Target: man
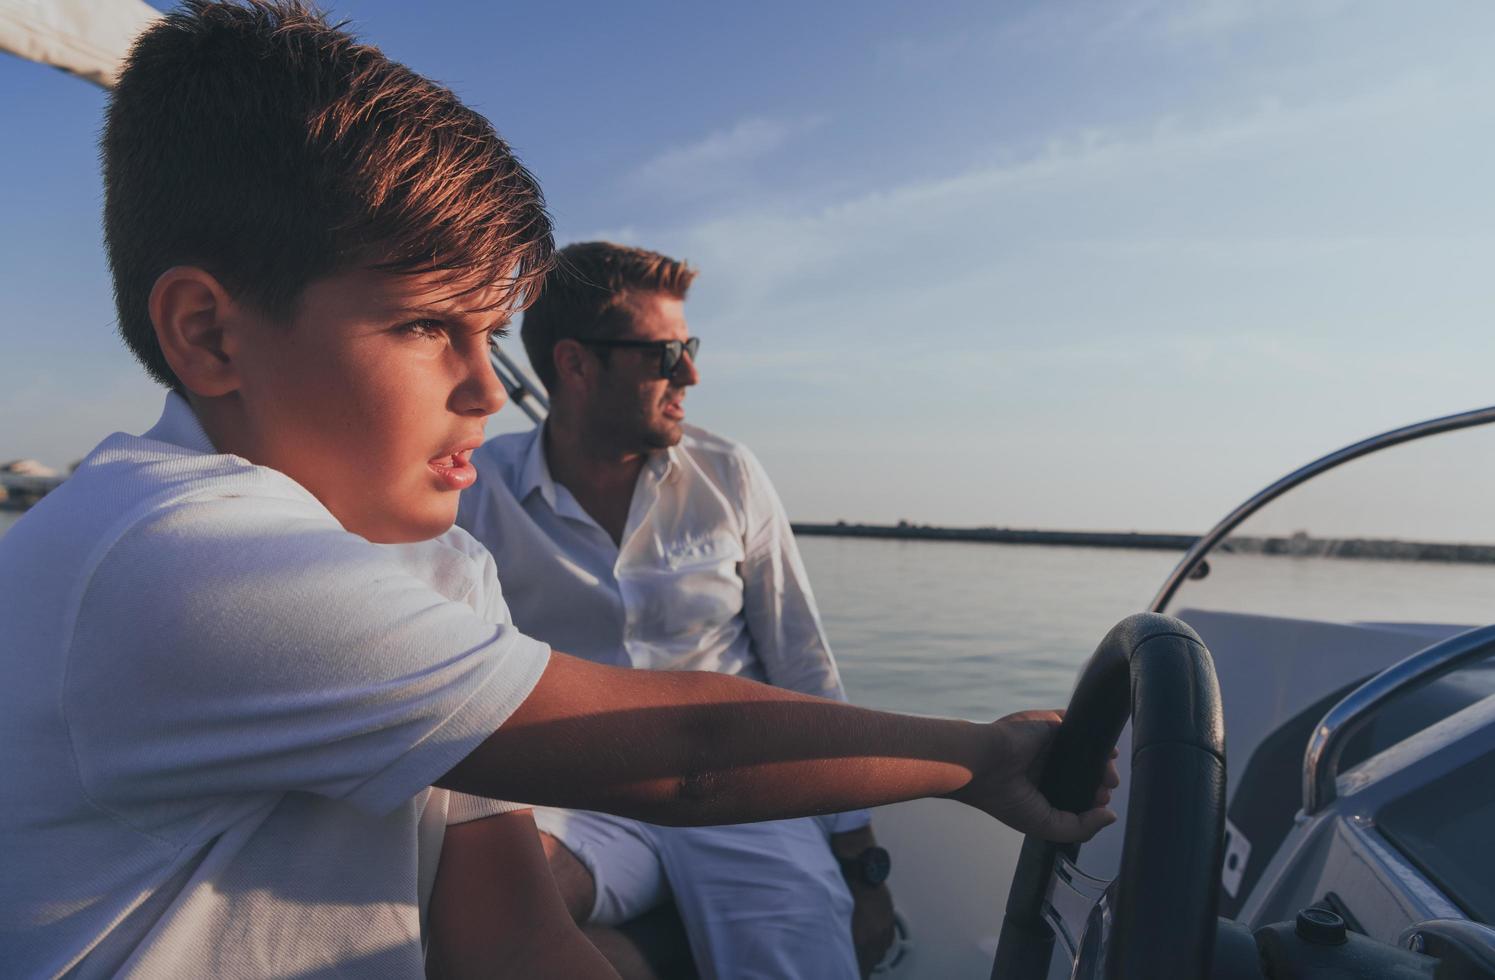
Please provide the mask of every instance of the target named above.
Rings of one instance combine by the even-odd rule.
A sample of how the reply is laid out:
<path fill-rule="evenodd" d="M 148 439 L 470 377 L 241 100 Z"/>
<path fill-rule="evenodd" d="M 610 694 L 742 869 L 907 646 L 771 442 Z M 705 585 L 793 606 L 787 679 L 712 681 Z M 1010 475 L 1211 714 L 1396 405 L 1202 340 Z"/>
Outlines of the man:
<path fill-rule="evenodd" d="M 606 243 L 582 243 L 567 247 L 524 321 L 522 335 L 531 363 L 551 394 L 551 415 L 543 428 L 493 439 L 473 456 L 479 483 L 462 497 L 458 521 L 493 551 L 518 628 L 579 656 L 618 666 L 731 673 L 823 698 L 846 699 L 783 508 L 759 462 L 743 446 L 684 423 L 683 396 L 699 379 L 682 305 L 696 271 L 658 253 Z M 890 858 L 874 841 L 867 812 L 724 828 L 658 828 L 592 813 L 540 809 L 536 814 L 562 890 L 580 920 L 607 927 L 632 918 L 674 895 L 701 970 L 712 976 L 853 977 L 875 965 L 892 940 L 892 902 L 885 883 Z"/>

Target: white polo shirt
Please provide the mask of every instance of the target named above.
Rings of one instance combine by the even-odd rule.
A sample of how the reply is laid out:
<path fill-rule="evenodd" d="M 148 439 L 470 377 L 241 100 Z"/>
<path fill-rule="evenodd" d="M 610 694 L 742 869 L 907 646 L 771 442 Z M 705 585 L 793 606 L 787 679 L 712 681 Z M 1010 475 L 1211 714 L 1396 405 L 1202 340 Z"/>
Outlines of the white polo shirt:
<path fill-rule="evenodd" d="M 763 467 L 745 446 L 688 424 L 678 446 L 652 454 L 639 475 L 620 546 L 550 474 L 543 447 L 542 428 L 494 437 L 472 454 L 478 483 L 462 495 L 457 522 L 493 552 L 516 626 L 558 650 L 601 663 L 649 669 L 698 670 L 735 674 L 803 693 L 845 701 L 846 697 L 783 506 Z M 836 830 L 867 824 L 865 810 L 837 817 Z"/>
<path fill-rule="evenodd" d="M 422 977 L 421 918 L 444 825 L 511 807 L 427 788 L 509 718 L 543 673 L 549 650 L 511 627 L 490 558 L 459 529 L 418 545 L 380 546 L 347 532 L 312 495 L 283 474 L 213 450 L 185 401 L 172 394 L 159 424 L 144 436 L 112 435 L 63 483 L 0 539 L 0 859 L 0 971 L 16 976 Z"/>

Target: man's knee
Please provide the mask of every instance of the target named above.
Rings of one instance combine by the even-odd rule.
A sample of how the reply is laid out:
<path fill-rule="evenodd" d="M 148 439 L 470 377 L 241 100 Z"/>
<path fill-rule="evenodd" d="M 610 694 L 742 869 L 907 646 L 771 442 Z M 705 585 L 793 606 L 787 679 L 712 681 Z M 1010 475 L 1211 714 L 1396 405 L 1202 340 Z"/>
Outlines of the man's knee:
<path fill-rule="evenodd" d="M 554 880 L 569 913 L 578 924 L 585 924 L 589 918 L 595 905 L 596 897 L 595 881 L 587 868 L 568 847 L 552 835 L 541 832 L 540 837 Z"/>

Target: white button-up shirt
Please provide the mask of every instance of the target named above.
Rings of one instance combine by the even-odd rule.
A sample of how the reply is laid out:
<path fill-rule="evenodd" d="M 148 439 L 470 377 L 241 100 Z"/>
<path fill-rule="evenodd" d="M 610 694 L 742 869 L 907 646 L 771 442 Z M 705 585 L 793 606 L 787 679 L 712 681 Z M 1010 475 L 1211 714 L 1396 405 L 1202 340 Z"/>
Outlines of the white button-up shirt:
<path fill-rule="evenodd" d="M 652 454 L 639 475 L 620 545 L 583 509 L 567 488 L 551 479 L 541 429 L 495 437 L 472 455 L 479 482 L 462 495 L 458 522 L 492 551 L 515 626 L 559 650 L 600 663 L 649 669 L 700 670 L 739 675 L 811 695 L 847 700 L 785 512 L 762 466 L 745 446 L 689 425 L 679 445 Z M 837 831 L 866 824 L 864 811 L 837 821 Z"/>

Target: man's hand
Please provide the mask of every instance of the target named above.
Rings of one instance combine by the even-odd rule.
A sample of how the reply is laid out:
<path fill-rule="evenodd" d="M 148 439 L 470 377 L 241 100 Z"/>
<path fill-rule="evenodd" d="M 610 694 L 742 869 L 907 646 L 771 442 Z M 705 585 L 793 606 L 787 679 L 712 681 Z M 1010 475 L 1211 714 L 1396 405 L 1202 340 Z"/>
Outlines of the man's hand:
<path fill-rule="evenodd" d="M 887 885 L 868 886 L 859 873 L 847 871 L 843 863 L 843 874 L 854 902 L 851 924 L 852 938 L 861 975 L 865 979 L 886 954 L 895 939 L 894 904 Z M 830 835 L 831 851 L 840 862 L 854 860 L 868 848 L 877 844 L 870 825 L 865 827 Z"/>
<path fill-rule="evenodd" d="M 848 881 L 848 885 L 854 900 L 852 919 L 852 936 L 861 975 L 865 979 L 887 953 L 895 938 L 894 909 L 891 893 L 886 884 L 870 887 L 862 883 Z"/>
<path fill-rule="evenodd" d="M 1113 761 L 1109 765 L 1091 809 L 1077 815 L 1054 808 L 1036 786 L 1050 746 L 1062 718 L 1061 710 L 1019 712 L 1005 717 L 988 726 L 992 736 L 991 762 L 966 786 L 951 796 L 982 810 L 1023 833 L 1065 843 L 1086 841 L 1117 819 L 1114 812 L 1105 807 L 1120 780 Z"/>

